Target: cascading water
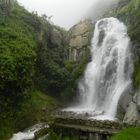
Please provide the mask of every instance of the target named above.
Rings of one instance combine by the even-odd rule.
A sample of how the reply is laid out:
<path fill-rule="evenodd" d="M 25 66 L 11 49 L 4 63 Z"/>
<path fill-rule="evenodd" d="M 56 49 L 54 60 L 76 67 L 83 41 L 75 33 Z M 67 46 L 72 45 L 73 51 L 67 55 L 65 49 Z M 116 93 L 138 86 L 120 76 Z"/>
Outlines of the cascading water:
<path fill-rule="evenodd" d="M 115 118 L 118 102 L 122 94 L 130 87 L 132 82 L 131 79 L 132 72 L 133 66 L 131 59 L 130 44 L 130 40 L 127 34 L 127 29 L 125 25 L 117 19 L 112 17 L 111 18 L 107 18 L 99 20 L 96 24 L 93 39 L 92 38 L 91 53 L 92 58 L 91 61 L 87 66 L 84 77 L 79 83 L 80 99 L 78 106 L 71 108 L 65 109 L 68 111 L 74 111 L 78 113 L 87 112 L 93 116 L 97 119 L 106 119 L 111 120 Z"/>
<path fill-rule="evenodd" d="M 42 129 L 45 128 L 49 128 L 49 126 L 45 124 L 41 123 L 39 124 L 37 124 L 33 126 L 22 132 L 20 132 L 13 134 L 13 137 L 9 140 L 30 140 L 35 139 L 35 132 L 37 132 Z M 38 139 L 39 140 L 45 140 L 46 139 L 48 135 L 46 134 L 47 135 Z"/>

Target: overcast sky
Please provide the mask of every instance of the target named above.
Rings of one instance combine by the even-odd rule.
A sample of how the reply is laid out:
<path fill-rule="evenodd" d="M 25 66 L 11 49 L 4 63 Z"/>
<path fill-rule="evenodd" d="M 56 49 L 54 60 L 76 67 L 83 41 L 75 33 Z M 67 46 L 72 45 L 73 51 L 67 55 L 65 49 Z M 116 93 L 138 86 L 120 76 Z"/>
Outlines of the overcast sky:
<path fill-rule="evenodd" d="M 113 0 L 18 0 L 19 3 L 24 6 L 27 10 L 32 11 L 37 11 L 39 15 L 44 14 L 45 14 L 48 16 L 53 16 L 51 20 L 56 24 L 67 29 L 69 28 L 78 22 L 85 17 L 85 16 L 89 11 L 94 6 L 97 1 L 101 1 L 102 3 L 106 1 L 115 1 Z"/>

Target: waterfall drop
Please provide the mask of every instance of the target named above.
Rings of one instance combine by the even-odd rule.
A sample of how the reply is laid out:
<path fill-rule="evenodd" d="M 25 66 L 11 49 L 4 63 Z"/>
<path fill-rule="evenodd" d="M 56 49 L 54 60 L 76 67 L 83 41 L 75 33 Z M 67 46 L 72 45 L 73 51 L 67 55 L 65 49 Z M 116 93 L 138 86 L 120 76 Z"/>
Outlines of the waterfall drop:
<path fill-rule="evenodd" d="M 66 109 L 68 111 L 72 111 L 78 113 L 84 113 L 86 112 L 90 114 L 93 118 L 97 119 L 101 119 L 114 120 L 116 115 L 118 102 L 121 96 L 127 89 L 131 87 L 132 84 L 131 75 L 132 77 L 133 67 L 131 56 L 130 45 L 130 40 L 127 34 L 127 29 L 125 25 L 117 19 L 112 17 L 111 18 L 107 18 L 99 20 L 96 24 L 95 27 L 94 33 L 90 50 L 92 58 L 91 57 L 91 62 L 89 62 L 87 66 L 85 71 L 84 76 L 80 82 L 79 83 L 79 89 L 80 95 L 79 99 L 80 101 L 77 106 Z"/>

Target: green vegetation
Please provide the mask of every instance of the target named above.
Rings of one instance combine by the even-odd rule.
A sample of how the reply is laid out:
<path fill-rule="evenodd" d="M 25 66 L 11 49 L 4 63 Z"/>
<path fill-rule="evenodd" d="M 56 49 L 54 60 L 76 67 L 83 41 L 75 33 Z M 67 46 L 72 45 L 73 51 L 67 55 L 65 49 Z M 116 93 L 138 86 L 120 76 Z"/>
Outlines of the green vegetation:
<path fill-rule="evenodd" d="M 57 106 L 57 104 L 55 100 L 49 96 L 46 95 L 40 92 L 36 91 L 30 91 L 29 94 L 30 92 L 30 97 L 21 103 L 20 107 L 20 111 L 17 112 L 15 120 L 16 121 L 15 125 L 19 127 L 18 128 L 17 130 L 21 130 L 28 127 L 28 126 L 32 126 L 31 125 L 36 123 L 37 122 L 44 121 L 48 121 L 50 118 L 50 114 Z"/>
<path fill-rule="evenodd" d="M 139 140 L 140 138 L 140 128 L 129 128 L 125 129 L 120 132 L 111 138 L 110 140 Z"/>
<path fill-rule="evenodd" d="M 64 89 L 61 93 L 60 96 L 63 101 L 68 102 L 69 102 L 69 98 L 71 98 L 71 99 L 76 97 L 76 93 L 78 85 L 77 86 L 78 81 L 83 74 L 84 71 L 88 61 L 89 61 L 89 50 L 88 47 L 85 51 L 85 53 L 83 57 L 80 61 L 75 62 L 67 60 L 68 61 L 64 61 L 65 67 L 66 69 L 69 73 L 70 74 L 69 83 Z"/>
<path fill-rule="evenodd" d="M 140 136 L 140 128 L 126 128 L 122 130 L 118 133 L 109 139 L 112 140 L 139 140 Z M 76 137 L 63 137 L 63 139 L 61 135 L 59 135 L 55 134 L 57 133 L 51 132 L 48 138 L 48 140 L 78 140 L 78 138 Z"/>
<path fill-rule="evenodd" d="M 13 132 L 21 130 L 39 121 L 46 121 L 51 118 L 47 114 L 56 107 L 56 100 L 66 101 L 67 100 L 75 95 L 76 82 L 82 73 L 87 60 L 86 57 L 78 64 L 78 63 L 69 62 L 68 59 L 67 32 L 63 29 L 50 23 L 47 19 L 47 15 L 38 16 L 36 12 L 29 13 L 24 7 L 20 6 L 16 0 L 0 0 L 0 113 L 0 140 L 10 139 L 9 138 Z"/>

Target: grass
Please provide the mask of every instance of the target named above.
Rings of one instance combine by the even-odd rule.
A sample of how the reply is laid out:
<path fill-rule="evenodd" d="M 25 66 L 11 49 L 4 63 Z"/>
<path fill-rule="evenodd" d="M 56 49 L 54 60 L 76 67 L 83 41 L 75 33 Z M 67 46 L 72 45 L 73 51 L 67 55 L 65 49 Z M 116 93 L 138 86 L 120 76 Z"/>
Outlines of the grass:
<path fill-rule="evenodd" d="M 140 140 L 140 128 L 127 128 L 121 131 L 110 139 L 111 140 Z"/>

